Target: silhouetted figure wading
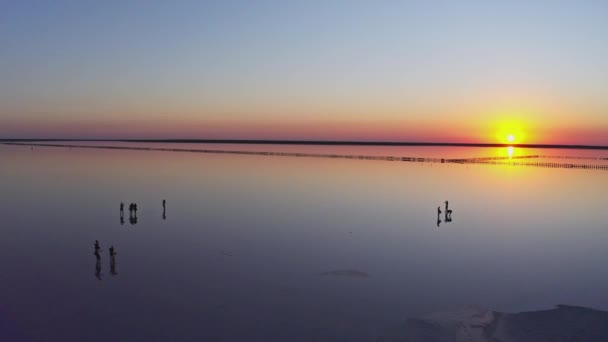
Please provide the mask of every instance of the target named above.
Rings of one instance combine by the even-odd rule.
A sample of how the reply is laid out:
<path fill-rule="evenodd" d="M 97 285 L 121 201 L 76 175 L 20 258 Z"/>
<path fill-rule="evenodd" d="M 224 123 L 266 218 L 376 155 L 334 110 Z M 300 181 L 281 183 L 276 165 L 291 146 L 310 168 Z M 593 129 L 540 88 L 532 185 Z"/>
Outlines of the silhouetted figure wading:
<path fill-rule="evenodd" d="M 101 280 L 101 271 L 100 252 L 100 246 L 98 240 L 96 240 L 94 246 L 94 254 L 96 258 L 96 270 L 95 275 L 97 278 L 97 279 Z"/>

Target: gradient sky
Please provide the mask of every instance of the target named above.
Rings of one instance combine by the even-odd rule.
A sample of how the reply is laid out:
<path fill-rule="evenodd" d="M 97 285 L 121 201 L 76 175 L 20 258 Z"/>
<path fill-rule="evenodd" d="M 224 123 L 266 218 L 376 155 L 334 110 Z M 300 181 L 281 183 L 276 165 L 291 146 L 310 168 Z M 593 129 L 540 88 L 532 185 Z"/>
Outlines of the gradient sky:
<path fill-rule="evenodd" d="M 502 142 L 506 133 L 514 133 L 520 143 L 575 143 L 608 145 L 608 1 L 596 1 L 238 1 L 0 1 L 0 138 L 70 137 L 79 138 L 229 138 Z"/>

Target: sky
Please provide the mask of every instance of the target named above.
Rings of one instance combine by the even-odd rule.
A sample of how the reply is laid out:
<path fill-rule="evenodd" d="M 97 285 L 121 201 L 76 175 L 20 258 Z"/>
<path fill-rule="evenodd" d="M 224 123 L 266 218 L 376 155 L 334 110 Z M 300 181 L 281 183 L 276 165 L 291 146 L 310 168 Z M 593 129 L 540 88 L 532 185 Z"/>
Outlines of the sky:
<path fill-rule="evenodd" d="M 514 135 L 516 143 L 608 144 L 608 1 L 490 1 L 356 1 L 313 1 L 125 1 L 0 1 L 0 138 L 199 138 L 424 141 L 467 142 L 505 142 L 507 135 Z"/>

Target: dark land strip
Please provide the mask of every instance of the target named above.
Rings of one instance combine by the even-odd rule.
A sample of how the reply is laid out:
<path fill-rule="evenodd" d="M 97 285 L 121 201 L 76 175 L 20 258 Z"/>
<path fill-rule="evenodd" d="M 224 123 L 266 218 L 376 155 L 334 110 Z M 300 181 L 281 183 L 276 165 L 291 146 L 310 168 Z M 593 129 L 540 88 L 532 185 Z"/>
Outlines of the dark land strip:
<path fill-rule="evenodd" d="M 594 145 L 545 144 L 515 144 L 493 143 L 461 143 L 439 142 L 402 142 L 380 141 L 343 141 L 321 140 L 287 140 L 243 139 L 0 139 L 0 142 L 103 142 L 119 142 L 142 143 L 175 143 L 206 144 L 252 144 L 275 145 L 317 145 L 340 146 L 428 146 L 461 147 L 509 147 L 526 148 L 549 149 L 577 149 L 608 150 L 608 146 Z"/>

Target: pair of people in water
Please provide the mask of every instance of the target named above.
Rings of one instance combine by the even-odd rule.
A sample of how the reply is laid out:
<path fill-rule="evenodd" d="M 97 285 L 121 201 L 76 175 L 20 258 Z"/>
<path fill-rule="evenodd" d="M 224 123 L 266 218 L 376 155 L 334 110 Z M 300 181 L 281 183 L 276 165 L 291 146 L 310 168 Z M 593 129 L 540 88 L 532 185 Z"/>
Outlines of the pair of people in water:
<path fill-rule="evenodd" d="M 101 249 L 98 240 L 95 240 L 94 247 L 94 255 L 96 256 L 97 260 L 100 260 L 100 255 Z M 114 258 L 116 255 L 117 254 L 115 249 L 112 245 L 109 249 L 110 258 Z"/>
<path fill-rule="evenodd" d="M 446 223 L 452 221 L 451 214 L 452 214 L 452 210 L 448 208 L 449 202 L 447 201 L 445 201 L 445 218 L 444 218 Z M 438 207 L 437 210 L 437 226 L 439 227 L 441 220 L 440 215 L 441 217 L 442 212 L 440 207 Z"/>
<path fill-rule="evenodd" d="M 129 210 L 130 214 L 129 221 L 132 225 L 137 224 L 137 212 L 138 208 L 136 203 L 131 203 L 129 206 Z M 121 225 L 124 224 L 124 204 L 122 201 L 120 204 L 120 221 Z"/>
<path fill-rule="evenodd" d="M 98 279 L 101 280 L 101 254 L 100 256 L 101 249 L 98 240 L 95 240 L 94 249 L 94 254 L 96 258 L 96 272 L 95 274 Z M 109 247 L 110 263 L 110 273 L 113 275 L 117 275 L 116 268 L 116 262 L 115 258 L 117 254 L 116 250 L 115 250 L 114 246 Z"/>

